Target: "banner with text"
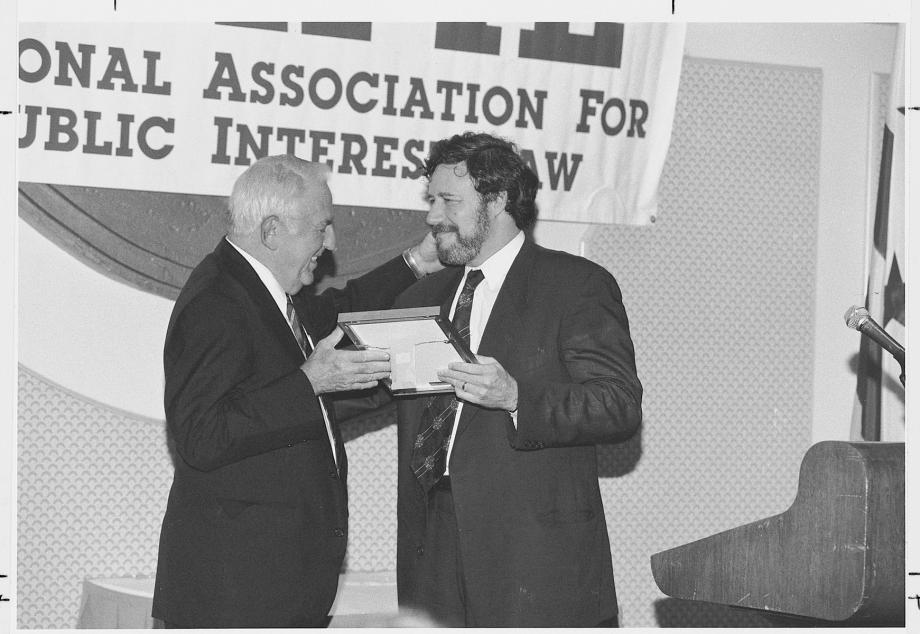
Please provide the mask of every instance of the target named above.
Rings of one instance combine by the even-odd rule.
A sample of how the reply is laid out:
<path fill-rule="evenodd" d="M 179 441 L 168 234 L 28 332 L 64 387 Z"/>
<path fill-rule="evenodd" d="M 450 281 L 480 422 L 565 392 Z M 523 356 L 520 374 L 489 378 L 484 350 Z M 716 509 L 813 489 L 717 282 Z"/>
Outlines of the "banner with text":
<path fill-rule="evenodd" d="M 21 24 L 19 47 L 19 179 L 43 183 L 227 196 L 237 175 L 260 156 L 287 153 L 331 166 L 331 187 L 336 204 L 425 210 L 422 165 L 433 142 L 467 130 L 491 132 L 515 142 L 540 179 L 539 218 L 583 222 L 645 224 L 657 214 L 657 190 L 670 139 L 681 66 L 685 26 L 680 24 L 558 23 L 503 24 L 477 23 L 351 23 Z"/>

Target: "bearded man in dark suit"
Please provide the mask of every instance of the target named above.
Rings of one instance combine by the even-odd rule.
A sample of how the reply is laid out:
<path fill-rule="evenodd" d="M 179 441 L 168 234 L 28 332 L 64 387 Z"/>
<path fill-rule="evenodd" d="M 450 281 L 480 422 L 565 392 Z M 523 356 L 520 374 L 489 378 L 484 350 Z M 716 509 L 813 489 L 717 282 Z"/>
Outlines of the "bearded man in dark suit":
<path fill-rule="evenodd" d="M 259 159 L 238 178 L 229 201 L 230 228 L 227 236 L 193 271 L 175 303 L 164 347 L 166 421 L 176 449 L 175 474 L 162 526 L 152 615 L 172 627 L 283 627 L 324 625 L 335 596 L 347 538 L 346 456 L 333 411 L 322 395 L 370 387 L 389 374 L 388 354 L 382 351 L 349 351 L 334 348 L 343 334 L 336 326 L 337 312 L 386 308 L 418 276 L 441 268 L 430 235 L 418 246 L 340 289 L 330 289 L 315 298 L 299 291 L 312 283 L 318 256 L 335 245 L 327 167 L 288 156 Z"/>
<path fill-rule="evenodd" d="M 509 142 L 485 134 L 466 133 L 435 144 L 425 165 L 430 210 L 426 219 L 436 238 L 440 261 L 456 266 L 423 278 L 398 298 L 396 307 L 441 305 L 441 315 L 451 319 L 478 358 L 478 363 L 455 363 L 438 375 L 455 387 L 457 402 L 437 396 L 398 399 L 398 591 L 400 606 L 421 609 L 443 625 L 519 627 L 615 625 L 617 610 L 610 547 L 598 480 L 596 444 L 626 440 L 640 425 L 642 387 L 637 376 L 627 317 L 616 280 L 605 269 L 583 258 L 537 246 L 523 235 L 534 221 L 537 179 Z"/>

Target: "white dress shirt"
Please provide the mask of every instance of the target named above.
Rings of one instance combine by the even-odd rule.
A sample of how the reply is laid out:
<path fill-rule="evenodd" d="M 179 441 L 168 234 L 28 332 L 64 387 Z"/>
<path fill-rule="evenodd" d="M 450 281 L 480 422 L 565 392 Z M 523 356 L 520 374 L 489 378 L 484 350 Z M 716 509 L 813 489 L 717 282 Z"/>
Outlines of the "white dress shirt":
<path fill-rule="evenodd" d="M 475 289 L 471 306 L 470 327 L 470 350 L 476 355 L 485 329 L 497 298 L 508 272 L 524 243 L 524 233 L 519 231 L 509 242 L 479 266 L 485 278 Z M 448 448 L 446 475 L 449 474 L 449 463 L 461 414 L 465 403 L 459 401 Z M 452 320 L 459 296 L 471 267 L 467 266 L 454 298 L 449 315 Z"/>
<path fill-rule="evenodd" d="M 251 266 L 276 303 L 282 316 L 291 329 L 292 337 L 296 338 L 287 316 L 287 295 L 283 288 L 272 273 L 266 266 L 240 247 L 235 244 L 227 237 L 227 242 L 237 250 Z M 334 459 L 337 465 L 336 445 L 329 418 L 323 399 L 317 394 Z M 303 332 L 311 347 L 315 347 L 310 335 L 303 328 Z"/>

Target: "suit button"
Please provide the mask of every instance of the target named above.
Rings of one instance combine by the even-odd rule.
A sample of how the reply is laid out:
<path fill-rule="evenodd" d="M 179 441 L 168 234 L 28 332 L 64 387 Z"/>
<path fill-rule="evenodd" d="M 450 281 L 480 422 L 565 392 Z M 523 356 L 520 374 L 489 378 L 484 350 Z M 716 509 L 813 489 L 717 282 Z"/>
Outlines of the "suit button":
<path fill-rule="evenodd" d="M 344 537 L 345 533 L 343 529 L 339 528 L 334 528 L 333 532 L 336 537 Z"/>
<path fill-rule="evenodd" d="M 419 557 L 423 556 L 425 551 L 424 546 L 420 545 L 419 545 L 416 550 L 417 554 Z"/>

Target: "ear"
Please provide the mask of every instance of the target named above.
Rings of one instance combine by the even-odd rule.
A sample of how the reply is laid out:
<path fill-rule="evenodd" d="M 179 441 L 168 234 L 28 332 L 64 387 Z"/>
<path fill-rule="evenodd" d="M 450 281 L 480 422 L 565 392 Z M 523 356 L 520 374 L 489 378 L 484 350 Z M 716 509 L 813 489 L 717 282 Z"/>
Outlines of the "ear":
<path fill-rule="evenodd" d="M 270 250 L 276 250 L 278 247 L 278 238 L 281 227 L 280 226 L 281 221 L 279 217 L 275 215 L 269 215 L 262 220 L 260 227 L 260 237 L 263 245 Z"/>
<path fill-rule="evenodd" d="M 502 191 L 496 195 L 494 199 L 490 201 L 487 205 L 488 212 L 493 219 L 497 217 L 504 212 L 507 205 L 508 197 L 507 191 Z"/>

